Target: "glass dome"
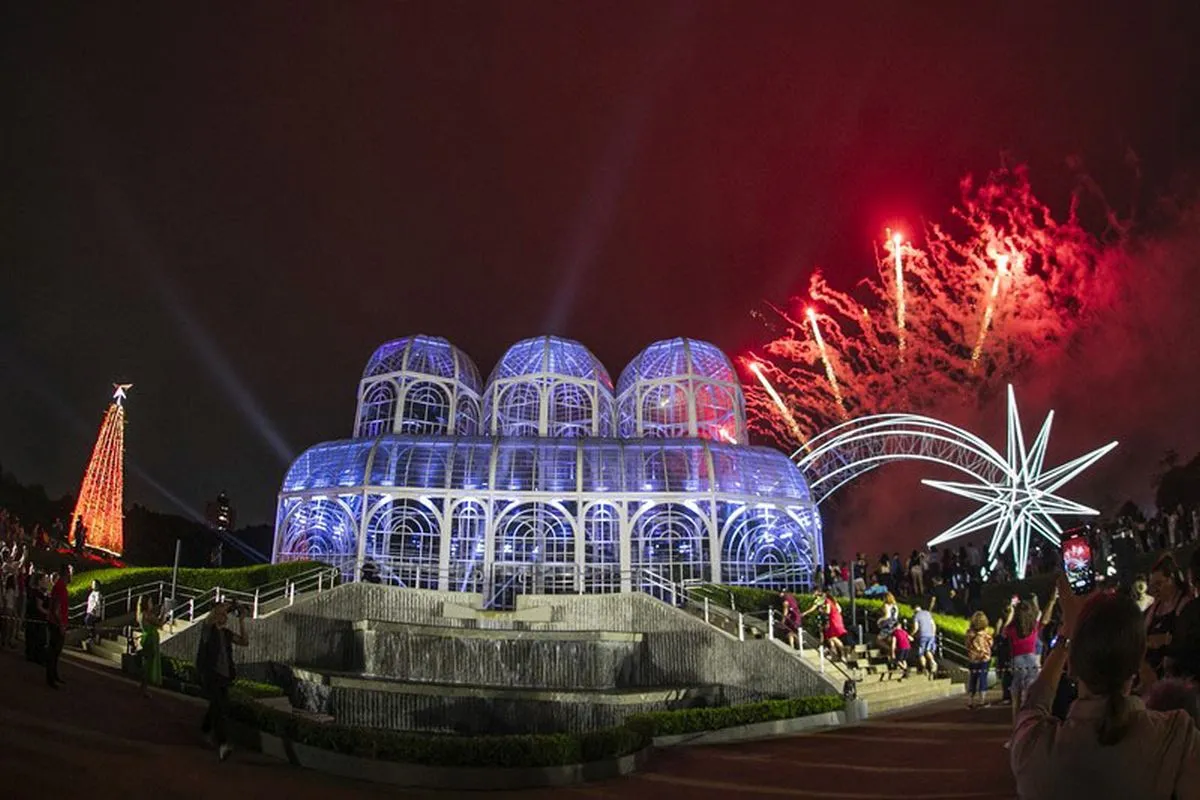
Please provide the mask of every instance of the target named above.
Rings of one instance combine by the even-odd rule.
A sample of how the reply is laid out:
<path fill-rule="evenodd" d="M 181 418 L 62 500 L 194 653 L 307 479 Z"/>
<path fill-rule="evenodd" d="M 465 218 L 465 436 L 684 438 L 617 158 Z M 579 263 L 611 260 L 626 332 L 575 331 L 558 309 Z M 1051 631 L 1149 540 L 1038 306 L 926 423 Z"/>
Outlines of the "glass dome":
<path fill-rule="evenodd" d="M 478 371 L 470 358 L 443 338 L 420 335 L 389 341 L 377 349 L 369 360 L 360 383 L 354 436 L 368 438 L 387 433 L 470 435 L 479 432 L 481 382 Z"/>
<path fill-rule="evenodd" d="M 592 353 L 579 342 L 552 336 L 543 336 L 521 341 L 509 348 L 490 376 L 484 395 L 484 433 L 501 436 L 585 437 L 612 437 L 614 429 L 612 381 L 606 369 Z"/>
<path fill-rule="evenodd" d="M 676 338 L 653 343 L 636 356 L 621 374 L 617 388 L 618 426 L 620 436 L 642 438 L 670 438 L 693 437 L 733 444 L 745 444 L 748 439 L 744 394 L 731 362 L 719 348 L 707 342 L 684 338 Z"/>
<path fill-rule="evenodd" d="M 279 497 L 274 560 L 320 557 L 354 578 L 368 561 L 385 582 L 400 586 L 486 593 L 493 600 L 516 580 L 531 593 L 652 591 L 655 580 L 725 582 L 777 587 L 807 586 L 822 558 L 820 520 L 801 470 L 780 451 L 700 440 L 547 439 L 385 435 L 375 438 L 324 443 L 300 455 L 287 474 Z"/>

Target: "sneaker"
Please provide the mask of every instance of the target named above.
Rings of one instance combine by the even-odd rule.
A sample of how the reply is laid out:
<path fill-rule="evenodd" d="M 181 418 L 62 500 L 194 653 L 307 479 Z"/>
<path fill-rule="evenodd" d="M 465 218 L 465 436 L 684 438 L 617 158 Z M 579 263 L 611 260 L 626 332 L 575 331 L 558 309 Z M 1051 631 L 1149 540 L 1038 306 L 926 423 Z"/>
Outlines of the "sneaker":
<path fill-rule="evenodd" d="M 233 752 L 233 748 L 227 744 L 222 744 L 219 749 L 219 760 L 222 762 L 226 761 Z"/>

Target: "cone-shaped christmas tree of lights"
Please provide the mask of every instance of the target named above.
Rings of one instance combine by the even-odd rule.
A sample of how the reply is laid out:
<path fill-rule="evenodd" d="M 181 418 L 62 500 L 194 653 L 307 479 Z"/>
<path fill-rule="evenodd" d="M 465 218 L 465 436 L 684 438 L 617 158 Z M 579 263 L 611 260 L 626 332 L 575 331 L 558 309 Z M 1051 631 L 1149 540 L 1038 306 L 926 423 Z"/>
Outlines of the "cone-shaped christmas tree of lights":
<path fill-rule="evenodd" d="M 115 391 L 112 402 L 106 412 L 90 459 L 87 466 L 69 529 L 73 536 L 78 519 L 82 518 L 86 533 L 86 546 L 120 556 L 123 551 L 123 472 L 125 413 L 123 402 L 132 384 L 114 384 Z"/>

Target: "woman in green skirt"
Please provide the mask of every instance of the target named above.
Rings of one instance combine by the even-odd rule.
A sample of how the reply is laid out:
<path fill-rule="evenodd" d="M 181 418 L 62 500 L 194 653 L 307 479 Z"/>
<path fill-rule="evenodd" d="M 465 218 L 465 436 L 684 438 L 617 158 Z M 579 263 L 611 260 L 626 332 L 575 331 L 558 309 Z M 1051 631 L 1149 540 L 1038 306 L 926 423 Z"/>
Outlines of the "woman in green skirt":
<path fill-rule="evenodd" d="M 142 672 L 140 688 L 144 696 L 149 696 L 147 686 L 160 687 L 162 682 L 162 666 L 160 649 L 159 628 L 162 622 L 158 611 L 149 595 L 143 595 L 140 599 L 137 610 L 137 620 L 141 633 L 140 649 Z"/>

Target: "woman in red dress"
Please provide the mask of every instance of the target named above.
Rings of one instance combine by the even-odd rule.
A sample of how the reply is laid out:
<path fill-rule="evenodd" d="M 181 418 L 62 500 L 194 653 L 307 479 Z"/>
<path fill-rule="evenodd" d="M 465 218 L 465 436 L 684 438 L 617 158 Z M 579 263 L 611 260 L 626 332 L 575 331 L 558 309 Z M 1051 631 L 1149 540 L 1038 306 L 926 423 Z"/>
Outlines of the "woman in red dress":
<path fill-rule="evenodd" d="M 846 633 L 840 606 L 835 599 L 819 589 L 814 594 L 814 603 L 802 616 L 816 611 L 820 612 L 824 621 L 824 630 L 823 635 L 824 641 L 831 654 L 831 658 L 844 658 L 844 649 L 842 638 Z"/>

